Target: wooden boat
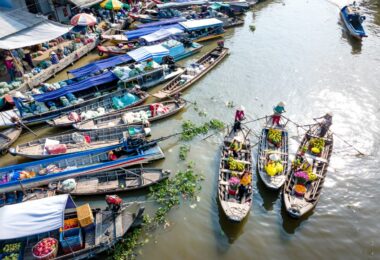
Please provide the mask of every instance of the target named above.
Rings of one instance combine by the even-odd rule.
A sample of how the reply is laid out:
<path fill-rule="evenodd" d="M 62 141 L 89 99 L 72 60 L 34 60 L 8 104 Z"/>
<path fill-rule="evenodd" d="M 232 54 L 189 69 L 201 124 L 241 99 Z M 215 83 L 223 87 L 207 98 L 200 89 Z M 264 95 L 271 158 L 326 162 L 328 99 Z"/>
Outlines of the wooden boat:
<path fill-rule="evenodd" d="M 288 170 L 289 163 L 288 154 L 288 134 L 287 130 L 283 127 L 277 127 L 273 128 L 268 125 L 262 129 L 258 150 L 257 167 L 261 179 L 268 188 L 276 190 L 282 187 L 285 181 Z M 274 165 L 280 164 L 283 171 L 278 172 L 273 176 L 268 174 L 266 168 L 270 162 Z M 272 135 L 272 132 L 276 132 L 281 138 L 278 143 L 272 142 L 270 135 Z M 275 162 L 269 158 L 274 155 L 277 157 Z"/>
<path fill-rule="evenodd" d="M 189 87 L 201 78 L 219 63 L 225 58 L 228 53 L 229 49 L 224 47 L 217 47 L 205 55 L 195 62 L 198 66 L 197 70 L 194 70 L 192 65 L 185 69 L 184 73 L 176 77 L 165 85 L 162 90 L 152 95 L 159 99 L 164 99 L 173 96 L 178 93 L 181 92 Z"/>
<path fill-rule="evenodd" d="M 108 31 L 107 32 L 102 34 L 101 37 L 102 40 L 107 40 L 116 43 L 126 42 L 128 41 L 128 37 L 125 35 L 125 31 L 124 30 L 112 29 Z"/>
<path fill-rule="evenodd" d="M 164 154 L 156 142 L 149 142 L 138 147 L 134 147 L 130 148 L 122 142 L 119 144 L 111 145 L 106 147 L 59 156 L 42 160 L 19 164 L 0 168 L 0 193 L 18 190 L 29 189 L 46 185 L 53 181 L 57 181 L 82 175 L 95 173 L 122 167 L 128 167 L 134 165 L 147 163 L 156 160 L 164 158 Z M 111 150 L 117 158 L 110 159 L 109 157 Z"/>
<path fill-rule="evenodd" d="M 253 161 L 252 161 L 250 140 L 248 136 L 249 132 L 247 128 L 244 127 L 236 132 L 232 130 L 225 136 L 220 157 L 221 157 L 220 161 L 218 183 L 218 198 L 222 209 L 229 220 L 235 222 L 240 222 L 249 214 L 252 204 L 252 181 L 247 192 L 240 201 L 237 199 L 236 194 L 231 194 L 229 181 L 233 174 L 237 174 L 240 178 L 243 172 L 233 171 L 229 169 L 228 161 L 231 155 L 230 154 L 229 148 L 234 138 L 239 138 L 243 144 L 241 152 L 241 156 L 240 160 L 234 159 L 238 162 L 244 164 L 244 168 L 252 174 L 252 167 Z"/>
<path fill-rule="evenodd" d="M 22 127 L 15 127 L 7 129 L 6 129 L 0 132 L 0 153 L 4 154 L 5 153 L 6 153 L 8 148 L 17 140 L 20 135 L 22 131 Z"/>
<path fill-rule="evenodd" d="M 0 194 L 0 207 L 24 202 L 34 200 L 40 199 L 53 196 L 57 195 L 55 190 L 51 190 L 44 188 L 34 188 L 32 189 L 20 191 L 16 191 Z"/>
<path fill-rule="evenodd" d="M 363 27 L 362 24 L 365 19 L 365 16 L 360 15 L 360 9 L 356 5 L 352 4 L 343 7 L 340 12 L 340 15 L 350 35 L 358 39 L 362 39 L 363 37 L 367 37 L 367 36 Z"/>
<path fill-rule="evenodd" d="M 6 206 L 0 209 L 2 215 L 8 218 L 1 218 L 0 225 L 2 228 L 1 245 L 19 242 L 22 246 L 17 252 L 21 259 L 36 259 L 33 255 L 33 247 L 40 241 L 45 238 L 54 238 L 58 243 L 58 251 L 54 259 L 75 259 L 75 260 L 92 258 L 114 247 L 126 234 L 132 228 L 141 225 L 144 209 L 140 204 L 136 203 L 122 204 L 119 210 L 113 210 L 108 207 L 104 209 L 87 207 L 89 208 L 78 207 L 69 195 L 65 194 Z M 5 223 L 10 219 L 19 220 L 26 224 L 27 227 L 20 228 L 16 225 L 10 225 Z M 90 224 L 82 228 L 75 219 L 78 219 L 79 213 L 89 216 L 84 220 L 78 220 L 82 223 L 88 222 Z M 78 227 L 67 228 L 66 223 L 70 223 Z M 3 228 L 5 224 L 7 227 Z"/>
<path fill-rule="evenodd" d="M 71 154 L 86 150 L 87 151 L 100 148 L 107 147 L 107 146 L 119 144 L 122 139 L 130 136 L 137 135 L 145 137 L 147 133 L 142 125 L 131 125 L 127 126 L 100 129 L 86 132 L 76 132 L 43 138 L 18 145 L 9 149 L 10 153 L 15 156 L 21 156 L 32 159 L 44 159 L 65 154 Z M 56 152 L 50 153 L 47 147 L 55 145 L 53 144 L 57 144 L 63 147 L 63 148 Z M 91 140 L 88 143 L 85 139 Z"/>
<path fill-rule="evenodd" d="M 125 54 L 130 50 L 129 48 L 125 49 L 126 48 L 120 48 L 116 46 L 108 46 L 98 45 L 97 47 L 99 56 L 103 56 L 105 54 L 112 55 L 116 55 Z"/>
<path fill-rule="evenodd" d="M 146 119 L 150 122 L 156 121 L 170 116 L 180 111 L 187 103 L 183 101 L 176 101 L 173 100 L 160 103 L 155 103 L 141 106 L 104 116 L 80 122 L 73 125 L 76 129 L 83 131 L 87 131 L 95 129 L 100 129 L 131 124 L 136 124 L 144 122 L 142 118 L 137 118 L 132 121 L 127 121 L 131 118 L 127 118 L 128 115 L 136 114 L 135 115 L 143 113 L 146 117 Z M 166 111 L 160 113 L 152 114 L 153 106 L 158 106 L 156 105 L 162 104 Z"/>
<path fill-rule="evenodd" d="M 314 138 L 319 138 L 320 127 L 318 125 L 314 125 L 305 134 L 298 149 L 296 158 L 292 164 L 292 167 L 286 179 L 283 190 L 283 198 L 286 210 L 291 217 L 299 218 L 312 210 L 318 203 L 326 176 L 327 170 L 332 152 L 333 148 L 333 135 L 331 131 L 327 132 L 326 136 L 322 138 L 324 145 L 322 152 L 318 155 L 313 154 L 310 150 L 311 142 Z M 299 184 L 295 174 L 300 171 L 305 171 L 307 170 L 314 174 L 315 180 L 311 181 L 310 179 L 305 183 L 306 191 L 304 194 L 300 193 L 296 190 L 296 185 Z M 300 161 L 302 157 L 304 163 L 300 163 Z"/>
<path fill-rule="evenodd" d="M 161 169 L 137 168 L 135 169 L 121 169 L 83 176 L 79 176 L 75 178 L 76 186 L 74 190 L 69 192 L 72 196 L 81 196 L 105 194 L 113 194 L 119 192 L 125 192 L 145 188 L 162 181 L 168 178 L 170 173 L 169 171 L 164 171 Z M 57 193 L 67 193 L 62 188 L 62 182 L 57 183 Z"/>
<path fill-rule="evenodd" d="M 103 96 L 98 102 L 87 105 L 73 110 L 68 113 L 65 113 L 57 117 L 47 121 L 48 124 L 55 127 L 67 127 L 71 126 L 76 122 L 74 118 L 70 117 L 75 112 L 78 116 L 77 121 L 83 119 L 83 115 L 87 115 L 89 111 L 97 111 L 101 108 L 104 112 L 104 114 L 108 114 L 119 110 L 123 110 L 131 108 L 140 105 L 145 102 L 149 95 L 149 94 L 143 91 L 132 91 L 129 89 L 123 89 Z M 138 98 L 134 102 L 128 105 L 124 106 L 125 105 L 116 107 L 113 101 L 116 100 L 120 100 L 127 95 L 131 95 L 131 94 Z M 96 117 L 95 113 L 93 116 Z"/>

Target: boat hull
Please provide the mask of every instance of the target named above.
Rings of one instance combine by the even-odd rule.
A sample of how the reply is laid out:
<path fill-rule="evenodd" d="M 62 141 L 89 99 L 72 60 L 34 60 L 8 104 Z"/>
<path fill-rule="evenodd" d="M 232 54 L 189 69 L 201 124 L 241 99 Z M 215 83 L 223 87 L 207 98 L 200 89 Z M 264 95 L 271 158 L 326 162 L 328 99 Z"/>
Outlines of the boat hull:
<path fill-rule="evenodd" d="M 360 40 L 362 40 L 362 38 L 367 37 L 366 32 L 365 34 L 364 28 L 360 25 L 356 30 L 354 27 L 352 23 L 351 24 L 348 17 L 347 10 L 348 6 L 346 6 L 341 9 L 340 14 L 342 20 L 349 34 L 350 35 L 354 38 Z"/>

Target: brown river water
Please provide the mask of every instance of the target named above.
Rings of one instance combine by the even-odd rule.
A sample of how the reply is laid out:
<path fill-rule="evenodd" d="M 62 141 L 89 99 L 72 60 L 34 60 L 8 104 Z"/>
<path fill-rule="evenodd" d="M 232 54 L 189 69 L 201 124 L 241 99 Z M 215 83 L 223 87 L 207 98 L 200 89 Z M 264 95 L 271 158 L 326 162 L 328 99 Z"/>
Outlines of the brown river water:
<path fill-rule="evenodd" d="M 331 110 L 334 114 L 333 132 L 350 142 L 367 156 L 357 156 L 357 152 L 337 138 L 328 173 L 319 203 L 313 212 L 298 221 L 287 216 L 282 203 L 280 193 L 267 190 L 254 173 L 254 202 L 250 214 L 242 224 L 227 223 L 218 206 L 216 197 L 220 146 L 222 134 L 216 135 L 203 142 L 201 136 L 189 143 L 191 147 L 188 159 L 194 161 L 196 170 L 203 173 L 206 178 L 196 206 L 185 203 L 178 209 L 172 210 L 168 217 L 170 226 L 156 231 L 145 246 L 138 250 L 138 259 L 332 259 L 380 259 L 379 185 L 380 105 L 380 1 L 368 0 L 361 3 L 367 18 L 364 24 L 369 36 L 360 43 L 348 37 L 340 19 L 338 6 L 345 1 L 296 0 L 262 2 L 245 15 L 245 26 L 228 30 L 225 42 L 231 53 L 225 60 L 184 94 L 184 98 L 197 102 L 199 108 L 207 112 L 207 117 L 200 117 L 191 105 L 175 116 L 154 125 L 152 129 L 154 137 L 164 136 L 181 130 L 181 124 L 185 119 L 200 123 L 215 117 L 229 123 L 233 121 L 234 110 L 226 106 L 227 101 L 243 104 L 249 117 L 256 118 L 271 113 L 272 106 L 283 99 L 287 104 L 287 116 L 301 124 L 313 123 L 312 118 Z M 176 137 L 161 143 L 167 158 L 152 165 L 172 170 L 173 174 L 187 165 L 178 158 L 180 142 Z M 290 125 L 290 152 L 295 153 L 299 141 L 297 129 Z M 126 201 L 145 200 L 146 191 L 122 195 Z M 103 197 L 81 199 L 78 204 L 88 201 L 93 205 L 104 206 Z M 58 133 L 58 129 L 36 127 L 39 136 Z M 0 165 L 23 162 L 8 155 L 1 158 Z M 94 53 L 81 60 L 75 67 L 81 66 L 99 57 Z M 260 121 L 249 125 L 257 134 L 263 125 Z M 62 80 L 67 77 L 65 71 L 50 81 Z M 203 53 L 215 46 L 215 42 L 210 42 L 204 47 Z M 26 133 L 18 142 L 24 142 L 34 137 Z M 152 203 L 146 203 L 147 212 L 152 212 Z M 201 55 L 199 54 L 181 63 L 188 63 Z M 253 33 L 249 27 L 252 23 L 257 27 Z M 258 141 L 256 137 L 252 137 L 252 144 Z M 253 155 L 257 156 L 257 146 Z"/>

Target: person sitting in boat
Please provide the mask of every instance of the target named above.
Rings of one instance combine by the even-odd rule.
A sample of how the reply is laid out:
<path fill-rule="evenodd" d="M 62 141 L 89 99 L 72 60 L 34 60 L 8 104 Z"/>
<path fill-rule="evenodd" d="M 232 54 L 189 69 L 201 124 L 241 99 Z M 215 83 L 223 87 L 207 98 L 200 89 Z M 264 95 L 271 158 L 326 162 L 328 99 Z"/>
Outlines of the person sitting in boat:
<path fill-rule="evenodd" d="M 175 71 L 176 69 L 175 61 L 173 57 L 169 55 L 164 57 L 163 58 L 163 64 L 167 64 L 170 70 Z"/>
<path fill-rule="evenodd" d="M 332 118 L 333 116 L 331 112 L 329 112 L 324 115 L 324 116 L 317 118 L 313 118 L 319 123 L 320 127 L 320 137 L 324 137 L 327 133 L 332 124 Z M 317 121 L 318 119 L 322 119 L 322 121 L 320 122 Z"/>
<path fill-rule="evenodd" d="M 113 161 L 117 160 L 118 158 L 117 154 L 116 156 L 116 151 L 112 150 L 108 152 L 108 160 Z"/>
<path fill-rule="evenodd" d="M 138 69 L 136 68 L 134 64 L 132 64 L 128 67 L 130 68 L 129 77 L 130 78 L 138 76 L 140 73 Z"/>
<path fill-rule="evenodd" d="M 242 149 L 243 145 L 239 137 L 234 137 L 233 141 L 232 142 L 229 147 L 232 152 L 233 156 L 236 158 L 240 157 L 239 156 L 239 153 Z"/>
<path fill-rule="evenodd" d="M 220 49 L 224 48 L 224 42 L 225 41 L 221 40 L 217 42 L 217 44 Z"/>
<path fill-rule="evenodd" d="M 239 188 L 237 196 L 237 198 L 240 202 L 242 199 L 247 193 L 249 189 L 250 183 L 251 185 L 252 178 L 251 173 L 247 170 L 245 170 L 242 176 L 241 176 Z"/>
<path fill-rule="evenodd" d="M 273 108 L 274 114 L 272 116 L 272 124 L 273 126 L 280 125 L 280 122 L 282 113 L 286 112 L 285 109 L 285 102 L 281 102 L 283 101 L 279 102 L 277 106 Z"/>
<path fill-rule="evenodd" d="M 149 71 L 154 69 L 153 66 L 154 65 L 153 60 L 154 59 L 150 58 L 146 60 L 146 65 L 144 69 L 145 71 Z"/>
<path fill-rule="evenodd" d="M 244 106 L 240 106 L 236 111 L 235 114 L 235 118 L 233 130 L 235 133 L 237 130 L 241 130 L 241 120 L 242 122 L 245 118 L 245 110 Z"/>

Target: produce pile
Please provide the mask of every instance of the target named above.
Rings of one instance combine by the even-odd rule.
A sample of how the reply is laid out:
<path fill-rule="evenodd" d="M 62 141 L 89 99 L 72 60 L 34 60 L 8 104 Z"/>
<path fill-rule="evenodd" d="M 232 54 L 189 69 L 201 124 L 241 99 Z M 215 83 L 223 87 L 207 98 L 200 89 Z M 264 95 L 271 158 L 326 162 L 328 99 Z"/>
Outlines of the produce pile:
<path fill-rule="evenodd" d="M 235 170 L 240 172 L 244 170 L 245 168 L 245 164 L 241 162 L 236 161 L 236 160 L 232 158 L 234 157 L 229 157 L 227 162 L 228 164 L 229 169 L 233 171 Z"/>
<path fill-rule="evenodd" d="M 55 250 L 57 251 L 58 243 L 56 239 L 52 238 L 45 238 L 39 242 L 34 246 L 32 251 L 34 256 L 35 256 L 38 258 L 44 257 L 50 254 Z"/>
<path fill-rule="evenodd" d="M 268 163 L 264 166 L 264 168 L 268 175 L 272 177 L 283 172 L 284 168 L 281 162 L 276 161 L 272 161 Z"/>
<path fill-rule="evenodd" d="M 21 82 L 19 81 L 13 81 L 12 83 L 2 82 L 0 82 L 0 95 L 6 94 L 10 91 L 14 89 L 16 89 L 20 87 L 21 86 Z"/>
<path fill-rule="evenodd" d="M 281 145 L 282 137 L 282 132 L 283 131 L 271 128 L 270 128 L 268 132 L 268 141 L 275 145 L 275 146 L 279 147 Z"/>
<path fill-rule="evenodd" d="M 310 144 L 309 148 L 310 150 L 313 154 L 318 155 L 322 152 L 324 147 L 325 147 L 325 140 L 322 138 L 311 138 L 309 144 Z"/>
<path fill-rule="evenodd" d="M 2 249 L 2 253 L 4 254 L 2 258 L 0 259 L 7 260 L 18 260 L 19 256 L 19 254 L 21 247 L 21 243 L 17 242 L 19 243 L 5 244 Z M 0 256 L 1 258 L 1 253 Z"/>

